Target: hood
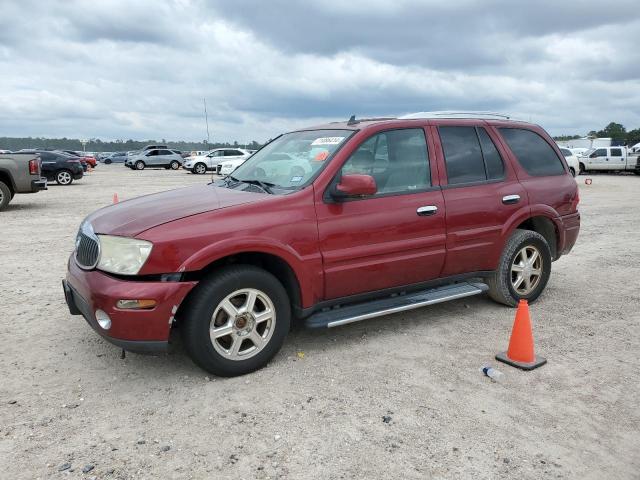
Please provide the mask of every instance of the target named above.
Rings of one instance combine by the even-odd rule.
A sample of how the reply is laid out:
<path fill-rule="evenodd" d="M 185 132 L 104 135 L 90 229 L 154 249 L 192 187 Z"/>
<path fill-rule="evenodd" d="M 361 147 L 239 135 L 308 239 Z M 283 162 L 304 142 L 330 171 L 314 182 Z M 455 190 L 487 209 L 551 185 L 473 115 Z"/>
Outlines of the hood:
<path fill-rule="evenodd" d="M 133 237 L 153 227 L 189 216 L 227 207 L 259 201 L 270 195 L 259 193 L 250 193 L 205 185 L 183 188 L 136 198 L 101 209 L 91 214 L 87 219 L 92 225 L 95 233 Z"/>

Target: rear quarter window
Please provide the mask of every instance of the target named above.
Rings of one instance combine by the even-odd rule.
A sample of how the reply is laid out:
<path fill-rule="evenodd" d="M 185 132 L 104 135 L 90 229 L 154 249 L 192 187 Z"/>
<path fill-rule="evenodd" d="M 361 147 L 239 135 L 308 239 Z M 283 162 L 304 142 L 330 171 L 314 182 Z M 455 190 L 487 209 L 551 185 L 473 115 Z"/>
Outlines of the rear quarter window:
<path fill-rule="evenodd" d="M 530 130 L 518 128 L 498 128 L 501 134 L 521 165 L 529 175 L 536 176 L 542 176 L 559 175 L 565 173 L 564 167 L 560 159 L 553 148 L 538 134 Z"/>

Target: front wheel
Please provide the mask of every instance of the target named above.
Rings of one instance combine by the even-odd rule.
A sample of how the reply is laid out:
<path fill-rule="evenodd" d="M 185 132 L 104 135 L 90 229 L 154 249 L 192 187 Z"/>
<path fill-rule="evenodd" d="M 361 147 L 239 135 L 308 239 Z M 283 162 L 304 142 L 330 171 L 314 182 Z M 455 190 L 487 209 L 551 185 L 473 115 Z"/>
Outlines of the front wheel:
<path fill-rule="evenodd" d="M 576 177 L 576 172 L 574 168 L 572 167 L 569 168 L 569 169 L 572 176 L 575 177 Z"/>
<path fill-rule="evenodd" d="M 581 162 L 580 164 L 579 162 L 579 174 L 584 174 L 586 171 L 585 165 Z"/>
<path fill-rule="evenodd" d="M 135 169 L 138 170 L 144 170 L 145 166 L 145 163 L 142 161 L 140 160 L 135 163 Z"/>
<path fill-rule="evenodd" d="M 174 160 L 174 161 L 171 162 L 170 165 L 169 165 L 172 170 L 176 170 L 179 169 L 180 165 L 180 163 L 179 162 Z"/>
<path fill-rule="evenodd" d="M 206 165 L 203 163 L 197 163 L 193 168 L 192 172 L 196 174 L 205 174 L 206 172 Z"/>
<path fill-rule="evenodd" d="M 534 302 L 545 288 L 550 276 L 551 268 L 551 254 L 549 246 L 544 237 L 537 232 L 517 229 L 508 240 L 499 262 L 498 268 L 488 280 L 489 290 L 489 296 L 494 300 L 509 306 L 516 306 L 519 300 L 525 299 L 530 303 Z"/>
<path fill-rule="evenodd" d="M 201 281 L 189 298 L 181 315 L 181 330 L 185 348 L 195 363 L 205 370 L 215 375 L 228 377 L 242 375 L 263 367 L 273 358 L 280 349 L 289 330 L 291 316 L 289 298 L 282 284 L 270 273 L 251 265 L 240 265 L 224 268 Z"/>
<path fill-rule="evenodd" d="M 56 182 L 60 185 L 65 185 L 63 186 L 70 185 L 73 181 L 72 173 L 67 170 L 61 170 L 56 173 Z"/>

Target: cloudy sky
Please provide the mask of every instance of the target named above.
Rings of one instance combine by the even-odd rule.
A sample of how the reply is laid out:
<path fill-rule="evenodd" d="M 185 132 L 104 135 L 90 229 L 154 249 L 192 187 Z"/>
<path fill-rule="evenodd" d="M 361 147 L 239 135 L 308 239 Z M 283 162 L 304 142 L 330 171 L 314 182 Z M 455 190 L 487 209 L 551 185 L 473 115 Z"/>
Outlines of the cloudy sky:
<path fill-rule="evenodd" d="M 640 127 L 640 11 L 637 0 L 614 0 L 604 3 L 577 0 L 545 1 L 322 0 L 317 2 L 286 0 L 92 0 L 82 1 L 0 0 L 0 136 L 58 136 L 115 139 L 172 139 L 201 140 L 206 138 L 202 100 L 206 96 L 212 141 L 263 141 L 283 131 L 352 115 L 394 115 L 423 110 L 489 110 L 509 113 L 540 124 L 553 134 L 583 133 L 604 127 L 610 120 L 623 123 L 628 129 Z"/>

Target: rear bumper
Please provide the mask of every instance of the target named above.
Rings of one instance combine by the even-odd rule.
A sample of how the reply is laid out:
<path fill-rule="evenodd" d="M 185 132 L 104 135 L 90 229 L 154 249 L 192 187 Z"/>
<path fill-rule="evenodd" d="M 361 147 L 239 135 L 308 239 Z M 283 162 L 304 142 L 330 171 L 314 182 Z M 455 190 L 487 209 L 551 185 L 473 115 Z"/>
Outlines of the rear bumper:
<path fill-rule="evenodd" d="M 106 340 L 126 350 L 146 353 L 166 350 L 171 327 L 176 311 L 190 290 L 195 286 L 196 282 L 151 282 L 129 281 L 117 279 L 98 271 L 85 271 L 79 268 L 72 257 L 69 262 L 68 271 L 63 287 L 66 302 L 72 315 L 82 315 L 92 328 Z M 157 307 L 147 310 L 128 310 L 116 308 L 116 302 L 121 299 L 156 299 Z M 112 325 L 107 329 L 102 328 L 96 318 L 96 310 L 101 310 L 109 316 Z"/>
<path fill-rule="evenodd" d="M 48 188 L 47 179 L 45 178 L 39 178 L 39 179 L 31 181 L 31 192 L 35 193 L 36 192 L 43 190 L 47 190 Z"/>
<path fill-rule="evenodd" d="M 562 227 L 560 230 L 560 243 L 558 251 L 559 253 L 558 257 L 569 253 L 575 244 L 580 230 L 580 213 L 576 211 L 576 213 L 560 217 L 560 221 L 562 222 Z"/>

